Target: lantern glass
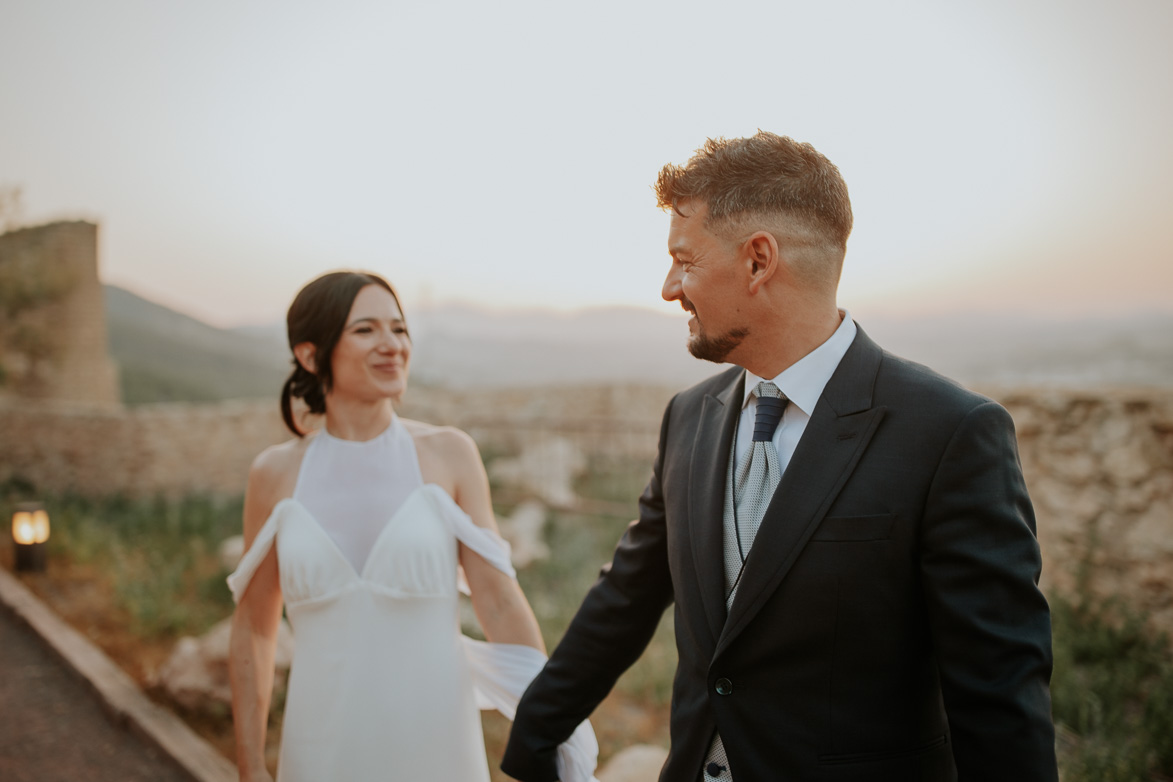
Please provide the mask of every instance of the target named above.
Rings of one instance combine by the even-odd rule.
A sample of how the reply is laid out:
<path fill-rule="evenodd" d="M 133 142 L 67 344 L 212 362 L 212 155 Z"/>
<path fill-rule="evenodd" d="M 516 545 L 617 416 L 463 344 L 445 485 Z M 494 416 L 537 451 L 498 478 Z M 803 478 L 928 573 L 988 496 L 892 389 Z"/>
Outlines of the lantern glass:
<path fill-rule="evenodd" d="M 44 543 L 49 538 L 50 528 L 48 513 L 43 509 L 37 509 L 32 514 L 32 523 L 35 543 Z"/>
<path fill-rule="evenodd" d="M 14 512 L 12 519 L 12 537 L 16 544 L 23 545 L 28 545 L 44 543 L 50 536 L 50 526 L 48 514 L 44 509 L 36 505 L 25 505 Z"/>
<path fill-rule="evenodd" d="M 29 545 L 35 542 L 35 534 L 33 520 L 33 513 L 25 511 L 19 511 L 13 515 L 12 535 L 16 543 L 23 545 Z"/>

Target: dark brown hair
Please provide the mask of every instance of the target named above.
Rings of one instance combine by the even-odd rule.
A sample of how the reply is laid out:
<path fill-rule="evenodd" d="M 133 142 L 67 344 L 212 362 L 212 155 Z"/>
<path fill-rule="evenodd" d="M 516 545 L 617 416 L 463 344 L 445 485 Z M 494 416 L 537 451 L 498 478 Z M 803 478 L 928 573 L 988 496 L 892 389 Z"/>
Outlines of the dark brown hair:
<path fill-rule="evenodd" d="M 325 412 L 325 396 L 332 386 L 332 353 L 345 327 L 347 317 L 360 290 L 369 285 L 377 285 L 390 292 L 402 312 L 398 297 L 390 284 L 379 276 L 369 272 L 340 271 L 328 273 L 310 282 L 299 291 L 287 313 L 287 335 L 290 348 L 306 342 L 313 344 L 316 373 L 309 372 L 294 358 L 294 369 L 284 385 L 281 396 L 281 413 L 286 426 L 298 437 L 305 436 L 295 422 L 292 410 L 292 398 L 302 398 L 312 413 L 320 414 Z"/>
<path fill-rule="evenodd" d="M 659 173 L 655 188 L 659 207 L 677 209 L 684 202 L 696 200 L 708 205 L 708 224 L 720 226 L 748 215 L 780 215 L 796 221 L 837 247 L 844 248 L 852 228 L 853 218 L 846 185 L 837 167 L 809 144 L 796 142 L 790 138 L 759 130 L 753 137 L 732 139 L 709 139 L 683 167 L 668 163 Z"/>

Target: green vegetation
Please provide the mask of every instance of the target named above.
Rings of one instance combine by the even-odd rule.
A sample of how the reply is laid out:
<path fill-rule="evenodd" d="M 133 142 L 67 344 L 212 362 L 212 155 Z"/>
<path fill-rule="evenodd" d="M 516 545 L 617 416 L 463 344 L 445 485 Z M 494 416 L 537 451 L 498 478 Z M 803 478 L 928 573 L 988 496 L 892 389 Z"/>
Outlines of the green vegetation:
<path fill-rule="evenodd" d="M 615 546 L 632 517 L 560 513 L 555 515 L 548 530 L 548 544 L 556 556 L 534 564 L 519 573 L 519 581 L 537 616 L 548 648 L 552 650 L 562 636 L 589 589 L 596 582 L 601 567 L 610 560 Z M 670 609 L 663 618 L 648 648 L 638 662 L 621 677 L 616 688 L 640 702 L 651 702 L 667 707 L 676 661 L 672 615 Z"/>
<path fill-rule="evenodd" d="M 193 380 L 153 371 L 149 368 L 139 366 L 122 364 L 119 370 L 122 400 L 125 405 L 134 405 L 164 402 L 200 402 L 217 401 L 222 398 L 217 392 L 202 385 L 198 379 Z"/>
<path fill-rule="evenodd" d="M 289 367 L 288 348 L 279 340 L 269 340 L 252 334 L 216 328 L 148 301 L 117 287 L 105 286 L 103 291 L 106 310 L 109 353 L 119 364 L 123 403 L 134 405 L 161 402 L 199 402 L 229 399 L 257 398 L 277 400 Z"/>
<path fill-rule="evenodd" d="M 240 531 L 242 502 L 219 503 L 199 496 L 171 502 L 162 498 L 149 501 L 118 498 L 94 500 L 65 496 L 44 499 L 52 524 L 48 553 L 51 561 L 64 561 L 101 570 L 132 622 L 132 631 L 145 638 L 172 637 L 203 632 L 232 611 L 231 597 L 224 580 L 227 574 L 218 562 L 217 547 L 222 540 Z M 32 496 L 27 487 L 14 483 L 0 489 L 0 500 L 6 505 L 22 496 Z"/>
<path fill-rule="evenodd" d="M 1134 780 L 1173 778 L 1173 666 L 1168 639 L 1147 630 L 1142 618 L 1118 600 L 1095 600 L 1085 588 L 1074 600 L 1052 598 L 1055 667 L 1052 682 L 1053 709 L 1059 738 L 1061 764 L 1066 782 L 1130 782 Z"/>

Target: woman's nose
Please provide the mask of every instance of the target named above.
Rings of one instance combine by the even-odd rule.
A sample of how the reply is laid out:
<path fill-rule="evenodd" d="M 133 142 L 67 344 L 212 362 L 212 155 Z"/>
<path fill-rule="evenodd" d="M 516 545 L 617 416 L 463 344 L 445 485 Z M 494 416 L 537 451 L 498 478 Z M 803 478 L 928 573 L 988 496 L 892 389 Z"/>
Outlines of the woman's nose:
<path fill-rule="evenodd" d="M 405 335 L 388 330 L 383 332 L 378 346 L 382 351 L 390 353 L 397 353 L 403 351 Z"/>

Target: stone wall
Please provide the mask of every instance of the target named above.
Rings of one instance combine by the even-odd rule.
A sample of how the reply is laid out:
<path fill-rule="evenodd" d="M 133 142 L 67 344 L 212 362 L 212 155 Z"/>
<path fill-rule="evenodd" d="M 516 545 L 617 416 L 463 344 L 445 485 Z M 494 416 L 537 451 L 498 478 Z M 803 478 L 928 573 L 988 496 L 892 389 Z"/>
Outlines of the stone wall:
<path fill-rule="evenodd" d="M 125 409 L 96 410 L 82 405 L 0 401 L 0 482 L 20 478 L 46 493 L 73 492 L 88 496 L 123 494 L 130 496 L 179 496 L 190 492 L 229 496 L 242 494 L 252 458 L 267 446 L 288 438 L 274 402 L 229 402 L 214 404 L 164 404 Z"/>
<path fill-rule="evenodd" d="M 74 402 L 112 408 L 121 403 L 116 369 L 107 352 L 107 332 L 103 297 L 98 275 L 98 226 L 84 221 L 56 223 L 13 231 L 0 236 L 0 363 L 4 368 L 4 382 L 0 384 L 1 397 Z"/>
<path fill-rule="evenodd" d="M 1121 594 L 1173 635 L 1173 389 L 1085 391 L 1023 390 L 986 391 L 1007 406 L 1016 421 L 1024 472 L 1035 505 L 1044 560 L 1044 588 L 1070 593 L 1082 563 L 1092 564 L 1092 586 L 1102 594 Z M 74 491 L 85 494 L 178 495 L 188 492 L 234 495 L 243 491 L 251 459 L 266 446 L 288 439 L 274 401 L 160 405 L 120 410 L 0 400 L 0 483 L 19 475 L 46 492 Z M 585 453 L 615 442 L 626 455 L 646 456 L 649 470 L 662 410 L 671 395 L 671 388 L 619 387 L 476 392 L 413 388 L 401 411 L 406 417 L 459 426 L 473 432 L 486 455 L 509 453 L 520 436 L 560 435 L 574 441 Z"/>
<path fill-rule="evenodd" d="M 1044 588 L 1071 595 L 1081 568 L 1087 567 L 1092 591 L 1101 595 L 1121 595 L 1173 636 L 1173 390 L 1112 390 L 1095 392 L 1013 391 L 992 394 L 1010 410 L 1016 424 L 1024 473 L 1036 511 L 1040 541 L 1044 558 Z"/>
<path fill-rule="evenodd" d="M 96 409 L 87 405 L 0 398 L 0 484 L 18 477 L 47 493 L 74 492 L 89 496 L 123 493 L 130 496 L 179 495 L 191 492 L 230 496 L 243 492 L 251 460 L 265 448 L 291 438 L 281 419 L 277 400 L 155 404 L 126 408 Z M 482 393 L 415 388 L 400 411 L 405 417 L 460 427 L 472 432 L 486 452 L 515 451 L 516 432 L 535 434 L 556 432 L 559 425 L 579 426 L 575 440 L 585 440 L 585 445 L 619 438 L 647 455 L 649 468 L 655 451 L 660 412 L 672 393 L 666 389 L 618 386 L 560 392 L 507 390 Z M 627 410 L 627 423 L 615 424 L 619 410 Z M 585 421 L 594 427 L 589 433 L 580 425 Z M 307 429 L 318 424 L 308 419 Z"/>

